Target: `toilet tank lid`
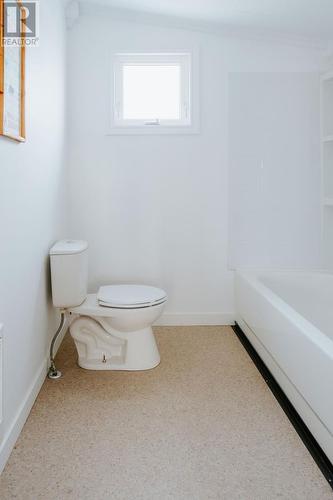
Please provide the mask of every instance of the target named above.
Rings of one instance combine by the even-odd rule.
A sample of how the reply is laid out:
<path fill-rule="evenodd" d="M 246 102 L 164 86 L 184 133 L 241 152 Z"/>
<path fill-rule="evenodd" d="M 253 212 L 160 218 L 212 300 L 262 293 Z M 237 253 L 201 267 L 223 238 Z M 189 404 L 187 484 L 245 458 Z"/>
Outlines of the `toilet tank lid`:
<path fill-rule="evenodd" d="M 78 254 L 84 252 L 88 247 L 88 242 L 81 240 L 59 240 L 54 244 L 50 250 L 49 255 L 63 255 Z"/>

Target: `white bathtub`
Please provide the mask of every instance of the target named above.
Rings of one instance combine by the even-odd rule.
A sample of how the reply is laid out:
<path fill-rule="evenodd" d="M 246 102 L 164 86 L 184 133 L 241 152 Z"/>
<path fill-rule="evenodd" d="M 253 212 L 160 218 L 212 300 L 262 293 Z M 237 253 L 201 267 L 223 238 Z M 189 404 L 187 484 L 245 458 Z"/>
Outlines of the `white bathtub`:
<path fill-rule="evenodd" d="M 236 271 L 236 319 L 239 325 L 274 376 L 332 463 L 333 461 L 333 274 L 314 272 L 256 271 Z"/>

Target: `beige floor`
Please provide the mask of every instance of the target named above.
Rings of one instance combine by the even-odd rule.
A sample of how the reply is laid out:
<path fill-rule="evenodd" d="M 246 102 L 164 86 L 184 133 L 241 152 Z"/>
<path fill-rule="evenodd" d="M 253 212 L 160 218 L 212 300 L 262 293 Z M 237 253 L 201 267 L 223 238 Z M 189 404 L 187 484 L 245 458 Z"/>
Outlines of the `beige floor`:
<path fill-rule="evenodd" d="M 85 371 L 75 366 L 76 354 L 71 338 L 66 338 L 58 358 L 58 364 L 65 376 L 59 381 L 46 381 L 3 474 L 0 485 L 0 499 L 50 500 L 85 499 L 92 500 L 183 499 L 200 500 L 213 499 L 270 500 L 274 499 L 303 500 L 332 499 L 332 493 L 315 464 L 231 329 L 219 327 L 156 328 L 162 361 L 159 367 L 151 371 L 138 373 Z"/>

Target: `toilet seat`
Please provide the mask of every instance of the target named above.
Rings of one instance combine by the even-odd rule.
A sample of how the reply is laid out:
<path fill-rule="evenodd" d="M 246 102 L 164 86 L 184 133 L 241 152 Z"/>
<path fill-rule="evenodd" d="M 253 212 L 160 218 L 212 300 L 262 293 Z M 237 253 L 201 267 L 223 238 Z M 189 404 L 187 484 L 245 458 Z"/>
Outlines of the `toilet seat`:
<path fill-rule="evenodd" d="M 71 314 L 83 316 L 98 317 L 123 318 L 134 318 L 136 315 L 141 314 L 145 311 L 154 310 L 158 308 L 163 307 L 165 300 L 152 306 L 140 306 L 128 308 L 115 307 L 107 306 L 100 305 L 97 298 L 97 293 L 93 294 L 88 294 L 84 302 L 80 305 L 67 308 L 67 311 Z"/>
<path fill-rule="evenodd" d="M 136 285 L 111 285 L 109 286 L 104 286 L 100 287 L 97 296 L 98 304 L 103 307 L 126 309 L 131 309 L 148 307 L 160 304 L 166 301 L 167 296 L 164 290 L 152 286 Z"/>

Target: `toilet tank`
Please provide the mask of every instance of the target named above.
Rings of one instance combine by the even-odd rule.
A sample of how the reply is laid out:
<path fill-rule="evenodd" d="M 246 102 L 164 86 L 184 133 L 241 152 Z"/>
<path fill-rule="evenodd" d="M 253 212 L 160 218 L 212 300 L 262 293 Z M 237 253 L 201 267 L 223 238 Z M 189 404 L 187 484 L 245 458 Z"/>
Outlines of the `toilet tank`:
<path fill-rule="evenodd" d="M 50 256 L 51 277 L 53 305 L 58 308 L 65 308 L 77 306 L 83 302 L 87 296 L 88 262 L 88 243 L 80 240 L 62 240 L 55 243 L 49 252 Z"/>

